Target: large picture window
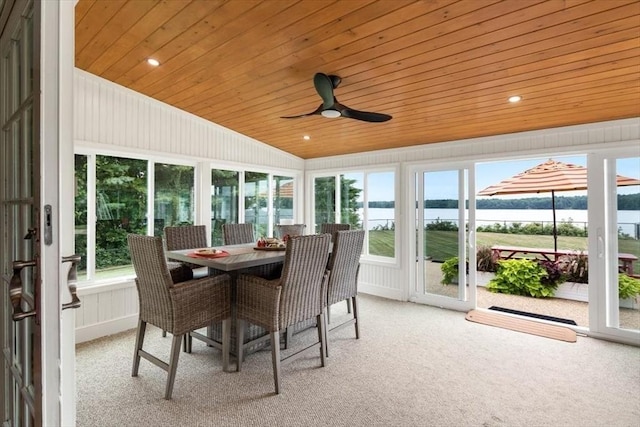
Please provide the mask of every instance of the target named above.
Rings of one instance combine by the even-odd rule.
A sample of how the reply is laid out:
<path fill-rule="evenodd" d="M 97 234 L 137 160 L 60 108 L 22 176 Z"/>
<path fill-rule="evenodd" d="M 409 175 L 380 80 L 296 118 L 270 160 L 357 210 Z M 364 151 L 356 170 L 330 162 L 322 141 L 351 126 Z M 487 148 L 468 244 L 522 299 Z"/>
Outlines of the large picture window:
<path fill-rule="evenodd" d="M 134 274 L 130 259 L 126 235 L 131 233 L 148 235 L 163 236 L 165 227 L 207 222 L 204 211 L 196 218 L 196 206 L 202 206 L 199 196 L 210 197 L 196 191 L 196 177 L 201 176 L 194 165 L 172 163 L 147 159 L 113 156 L 89 151 L 75 155 L 75 252 L 81 255 L 81 262 L 78 268 L 79 280 L 89 283 L 117 278 L 130 277 Z M 211 245 L 223 245 L 222 224 L 244 222 L 255 224 L 256 235 L 270 235 L 274 224 L 294 221 L 295 205 L 294 201 L 295 177 L 290 175 L 238 170 L 211 169 L 210 206 L 211 232 Z"/>
<path fill-rule="evenodd" d="M 386 171 L 353 171 L 340 173 L 333 175 L 315 176 L 314 181 L 314 210 L 313 214 L 315 231 L 319 232 L 321 223 L 349 223 L 352 229 L 365 229 L 366 233 L 365 255 L 376 257 L 395 258 L 395 170 Z"/>

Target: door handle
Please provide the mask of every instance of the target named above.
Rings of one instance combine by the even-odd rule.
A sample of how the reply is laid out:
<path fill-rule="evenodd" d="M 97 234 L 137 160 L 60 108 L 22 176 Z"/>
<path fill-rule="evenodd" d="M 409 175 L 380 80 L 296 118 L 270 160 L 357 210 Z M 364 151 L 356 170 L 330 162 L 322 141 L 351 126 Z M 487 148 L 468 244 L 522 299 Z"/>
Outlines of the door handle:
<path fill-rule="evenodd" d="M 73 254 L 75 255 L 67 256 L 62 258 L 62 263 L 70 262 L 71 266 L 68 272 L 67 280 L 67 284 L 72 300 L 68 303 L 64 303 L 62 306 L 62 310 L 68 309 L 70 308 L 75 309 L 81 307 L 81 302 L 77 295 L 76 280 L 77 282 L 77 265 L 81 259 L 81 255 Z"/>
<path fill-rule="evenodd" d="M 10 280 L 9 287 L 9 294 L 13 309 L 12 320 L 19 321 L 36 315 L 36 310 L 23 311 L 22 306 L 22 284 L 21 273 L 24 268 L 30 267 L 34 267 L 38 264 L 36 260 L 28 261 L 14 261 L 12 265 L 13 270 L 13 274 Z M 71 302 L 63 304 L 61 309 L 77 308 L 81 306 L 81 302 L 77 295 L 76 280 L 77 282 L 77 265 L 81 259 L 80 255 L 73 255 L 62 258 L 62 263 L 70 262 L 71 266 L 68 273 L 67 280 L 69 291 L 72 299 Z"/>
<path fill-rule="evenodd" d="M 35 309 L 24 312 L 22 309 L 22 287 L 21 270 L 27 267 L 34 267 L 38 264 L 36 260 L 31 260 L 29 261 L 13 261 L 12 266 L 13 270 L 13 274 L 10 280 L 9 287 L 9 294 L 13 309 L 12 319 L 15 321 L 19 321 L 29 317 L 33 317 L 36 313 Z"/>

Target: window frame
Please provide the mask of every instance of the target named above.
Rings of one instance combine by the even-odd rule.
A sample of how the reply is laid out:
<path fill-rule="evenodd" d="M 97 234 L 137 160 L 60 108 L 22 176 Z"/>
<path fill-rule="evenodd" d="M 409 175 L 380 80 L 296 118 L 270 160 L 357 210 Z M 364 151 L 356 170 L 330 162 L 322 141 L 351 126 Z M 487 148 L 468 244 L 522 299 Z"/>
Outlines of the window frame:
<path fill-rule="evenodd" d="M 107 156 L 147 161 L 147 225 L 146 235 L 154 235 L 155 209 L 155 164 L 166 164 L 180 166 L 189 166 L 194 168 L 194 201 L 193 212 L 194 224 L 204 224 L 208 230 L 208 242 L 211 234 L 211 169 L 218 169 L 239 172 L 239 187 L 238 198 L 239 222 L 244 222 L 244 179 L 246 171 L 268 174 L 268 205 L 269 233 L 273 233 L 273 203 L 271 196 L 273 189 L 273 176 L 290 177 L 294 180 L 293 195 L 293 216 L 295 221 L 300 221 L 304 206 L 302 197 L 304 186 L 304 171 L 281 168 L 265 167 L 257 165 L 242 165 L 234 163 L 206 161 L 183 155 L 161 155 L 125 149 L 116 150 L 77 140 L 73 156 L 87 156 L 87 175 L 86 179 L 87 191 L 87 218 L 86 279 L 78 282 L 78 288 L 87 288 L 131 281 L 136 274 L 129 274 L 108 278 L 96 278 L 96 222 L 97 218 L 96 205 L 96 156 Z"/>
<path fill-rule="evenodd" d="M 341 212 L 341 191 L 339 184 L 341 175 L 361 173 L 363 177 L 363 192 L 362 196 L 363 210 L 362 221 L 365 232 L 365 238 L 361 260 L 369 264 L 377 264 L 387 266 L 393 265 L 399 268 L 402 249 L 399 244 L 399 237 L 403 226 L 400 221 L 402 197 L 399 187 L 400 166 L 396 164 L 386 164 L 373 167 L 356 167 L 345 169 L 333 169 L 319 170 L 307 173 L 307 194 L 306 201 L 307 223 L 312 231 L 317 225 L 315 221 L 315 178 L 335 178 L 336 182 L 335 203 L 337 213 Z M 393 217 L 394 227 L 394 257 L 388 257 L 369 254 L 369 242 L 368 217 L 369 190 L 368 185 L 370 174 L 379 173 L 389 173 L 393 173 L 394 181 L 394 213 Z"/>

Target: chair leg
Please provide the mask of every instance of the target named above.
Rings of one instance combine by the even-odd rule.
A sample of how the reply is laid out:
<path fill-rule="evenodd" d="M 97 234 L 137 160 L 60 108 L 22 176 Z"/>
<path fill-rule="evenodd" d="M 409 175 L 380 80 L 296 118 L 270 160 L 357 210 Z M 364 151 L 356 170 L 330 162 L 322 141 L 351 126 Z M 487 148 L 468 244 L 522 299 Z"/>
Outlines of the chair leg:
<path fill-rule="evenodd" d="M 231 319 L 226 319 L 222 321 L 222 351 L 223 371 L 226 372 L 229 370 L 229 359 L 230 347 L 231 325 Z"/>
<path fill-rule="evenodd" d="M 346 300 L 347 304 L 347 308 L 349 314 L 350 313 L 352 312 L 351 301 L 352 300 L 348 299 Z"/>
<path fill-rule="evenodd" d="M 138 374 L 140 359 L 139 350 L 142 350 L 145 335 L 147 322 L 143 321 L 139 319 L 137 330 L 135 346 L 134 357 L 132 369 L 132 376 L 136 377 Z"/>
<path fill-rule="evenodd" d="M 352 298 L 353 302 L 353 313 L 355 321 L 355 329 L 356 339 L 359 339 L 360 337 L 359 325 L 358 312 L 357 296 L 353 296 Z"/>
<path fill-rule="evenodd" d="M 183 351 L 187 353 L 191 353 L 192 351 L 192 338 L 190 334 L 191 333 L 186 333 L 183 338 Z"/>
<path fill-rule="evenodd" d="M 285 333 L 284 348 L 287 349 L 289 348 L 289 343 L 291 342 L 293 333 L 293 325 L 292 325 L 287 328 L 286 327 Z"/>
<path fill-rule="evenodd" d="M 275 389 L 276 394 L 280 394 L 280 378 L 281 374 L 280 345 L 279 346 L 280 339 L 280 335 L 279 331 L 275 331 L 270 333 L 271 344 L 272 354 L 272 359 L 274 379 Z"/>
<path fill-rule="evenodd" d="M 326 310 L 326 315 L 325 313 L 327 324 L 330 324 L 330 307 L 331 306 L 327 305 Z"/>
<path fill-rule="evenodd" d="M 238 319 L 236 324 L 237 346 L 237 364 L 236 371 L 240 373 L 243 359 L 243 348 L 244 334 L 245 324 L 244 320 Z"/>
<path fill-rule="evenodd" d="M 167 336 L 167 331 L 165 330 L 162 331 L 162 336 L 163 338 Z"/>
<path fill-rule="evenodd" d="M 328 330 L 328 307 L 325 307 L 323 311 L 324 311 L 324 337 L 326 352 L 326 356 L 329 357 L 329 349 Z"/>
<path fill-rule="evenodd" d="M 168 366 L 168 375 L 165 394 L 165 399 L 170 400 L 172 395 L 173 387 L 175 379 L 180 352 L 181 342 L 184 335 L 174 335 L 173 337 L 170 356 L 170 360 Z"/>
<path fill-rule="evenodd" d="M 325 326 L 326 318 L 325 320 L 324 312 L 321 312 L 321 314 L 317 316 L 317 322 L 318 334 L 320 345 L 321 366 L 324 367 L 326 364 L 326 355 L 328 354 L 327 337 Z"/>

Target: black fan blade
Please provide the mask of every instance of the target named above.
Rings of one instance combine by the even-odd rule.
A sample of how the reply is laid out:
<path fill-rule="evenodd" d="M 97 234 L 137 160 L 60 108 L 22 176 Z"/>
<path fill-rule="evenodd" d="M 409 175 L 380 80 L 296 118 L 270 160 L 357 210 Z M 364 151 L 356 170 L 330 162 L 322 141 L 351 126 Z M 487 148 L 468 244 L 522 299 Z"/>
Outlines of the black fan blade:
<path fill-rule="evenodd" d="M 371 112 L 360 111 L 352 109 L 336 102 L 337 109 L 340 111 L 342 117 L 350 118 L 363 121 L 370 122 L 384 122 L 389 120 L 393 117 L 387 114 Z"/>
<path fill-rule="evenodd" d="M 333 83 L 330 77 L 322 73 L 316 73 L 314 76 L 314 85 L 317 92 L 323 100 L 323 105 L 326 110 L 330 108 L 334 105 Z"/>
<path fill-rule="evenodd" d="M 318 108 L 314 111 L 310 113 L 301 114 L 301 115 L 291 116 L 279 117 L 282 118 L 289 119 L 305 117 L 313 115 L 319 115 L 323 109 L 323 104 L 320 104 Z"/>

